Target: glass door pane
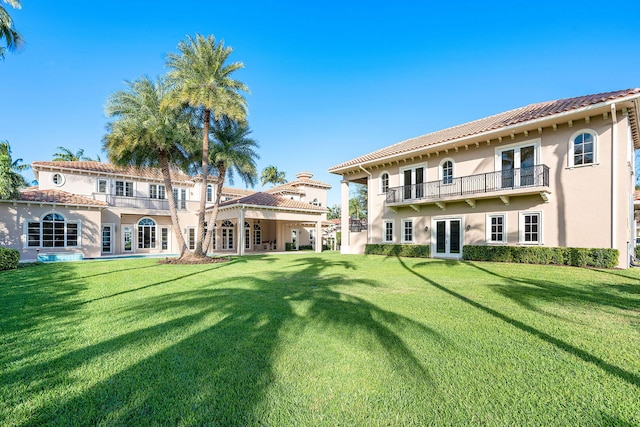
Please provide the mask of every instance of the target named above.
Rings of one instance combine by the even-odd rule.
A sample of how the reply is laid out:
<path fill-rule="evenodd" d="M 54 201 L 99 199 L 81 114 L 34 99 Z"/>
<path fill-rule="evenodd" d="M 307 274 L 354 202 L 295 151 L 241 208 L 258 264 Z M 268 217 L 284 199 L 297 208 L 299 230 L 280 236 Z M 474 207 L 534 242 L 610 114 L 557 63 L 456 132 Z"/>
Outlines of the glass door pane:
<path fill-rule="evenodd" d="M 416 183 L 415 192 L 415 197 L 418 198 L 422 198 L 424 194 L 423 188 L 424 178 L 424 168 L 420 167 L 415 169 L 415 185 Z"/>
<path fill-rule="evenodd" d="M 534 175 L 535 157 L 535 153 L 534 146 L 520 147 L 520 186 L 529 186 L 534 185 Z"/>
<path fill-rule="evenodd" d="M 404 178 L 404 199 L 411 199 L 412 187 L 412 171 L 410 170 L 406 170 L 403 172 Z"/>
<path fill-rule="evenodd" d="M 514 150 L 506 150 L 501 153 L 502 170 L 501 181 L 501 188 L 508 188 L 513 187 L 514 181 L 515 155 Z"/>
<path fill-rule="evenodd" d="M 436 221 L 436 253 L 446 253 L 446 221 Z"/>
<path fill-rule="evenodd" d="M 460 230 L 461 220 L 450 220 L 449 227 L 450 225 L 450 248 L 449 253 L 454 254 L 460 254 Z"/>

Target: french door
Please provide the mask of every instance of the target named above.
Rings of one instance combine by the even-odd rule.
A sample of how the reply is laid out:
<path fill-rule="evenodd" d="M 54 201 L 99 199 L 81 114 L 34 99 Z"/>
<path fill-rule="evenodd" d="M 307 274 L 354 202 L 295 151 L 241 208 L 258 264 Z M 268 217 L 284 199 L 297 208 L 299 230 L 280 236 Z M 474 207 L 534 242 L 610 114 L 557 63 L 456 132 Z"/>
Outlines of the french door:
<path fill-rule="evenodd" d="M 113 225 L 102 225 L 102 239 L 101 252 L 104 254 L 109 254 L 113 253 Z"/>
<path fill-rule="evenodd" d="M 501 188 L 509 188 L 535 185 L 534 167 L 536 163 L 535 152 L 535 145 L 525 145 L 527 146 L 516 147 L 501 151 Z"/>
<path fill-rule="evenodd" d="M 403 176 L 403 200 L 412 199 L 418 199 L 424 197 L 424 177 L 425 167 L 415 167 L 417 168 L 407 169 L 402 172 Z"/>
<path fill-rule="evenodd" d="M 435 250 L 434 252 L 436 257 L 444 257 L 457 258 L 461 257 L 462 249 L 462 222 L 461 218 L 449 218 L 447 219 L 439 219 L 434 221 L 435 245 Z"/>

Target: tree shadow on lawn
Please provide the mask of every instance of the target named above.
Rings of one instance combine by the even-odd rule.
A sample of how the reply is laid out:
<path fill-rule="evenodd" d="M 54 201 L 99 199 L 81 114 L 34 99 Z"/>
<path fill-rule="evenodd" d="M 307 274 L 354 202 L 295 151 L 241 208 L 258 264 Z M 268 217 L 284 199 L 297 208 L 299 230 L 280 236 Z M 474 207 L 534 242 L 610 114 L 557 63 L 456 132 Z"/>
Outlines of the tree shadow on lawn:
<path fill-rule="evenodd" d="M 400 315 L 383 309 L 361 298 L 341 293 L 334 288 L 353 285 L 377 286 L 375 281 L 362 279 L 355 282 L 337 271 L 354 269 L 348 261 L 331 261 L 310 257 L 295 261 L 298 271 L 272 272 L 264 278 L 245 275 L 219 279 L 208 277 L 204 287 L 172 292 L 135 300 L 135 304 L 113 315 L 135 314 L 142 324 L 148 324 L 156 319 L 170 319 L 69 353 L 37 366 L 28 366 L 2 379 L 7 386 L 16 381 L 24 381 L 42 389 L 57 387 L 77 381 L 75 370 L 90 365 L 98 358 L 126 359 L 127 352 L 146 354 L 134 363 L 114 373 L 66 400 L 46 400 L 23 424 L 79 424 L 138 425 L 142 424 L 231 425 L 259 424 L 267 419 L 269 424 L 283 424 L 300 417 L 304 420 L 312 412 L 303 396 L 288 396 L 290 401 L 269 405 L 267 394 L 277 378 L 273 367 L 290 347 L 282 339 L 295 339 L 308 327 L 327 326 L 339 332 L 336 339 L 355 346 L 351 341 L 355 334 L 366 334 L 367 346 L 379 349 L 399 376 L 408 384 L 417 384 L 423 389 L 432 386 L 432 378 L 395 330 L 411 328 L 429 340 L 446 341 L 431 329 Z"/>
<path fill-rule="evenodd" d="M 400 265 L 409 272 L 422 280 L 426 283 L 442 291 L 459 300 L 515 327 L 524 332 L 532 335 L 550 344 L 563 351 L 579 358 L 584 361 L 592 364 L 634 386 L 640 387 L 640 376 L 607 362 L 596 356 L 584 350 L 551 335 L 526 324 L 523 322 L 508 316 L 456 292 L 421 274 L 407 265 L 402 258 L 398 258 Z M 489 274 L 504 278 L 504 277 L 478 266 L 473 263 L 465 263 Z M 587 301 L 591 301 L 592 296 L 588 293 L 585 297 Z M 579 298 L 579 296 L 574 295 L 573 298 Z"/>
<path fill-rule="evenodd" d="M 503 275 L 472 262 L 466 262 L 465 264 L 489 275 L 502 279 L 507 284 L 495 284 L 490 286 L 493 290 L 527 308 L 534 311 L 540 311 L 534 304 L 539 301 L 546 302 L 552 302 L 560 304 L 579 305 L 608 306 L 622 310 L 637 310 L 640 306 L 640 299 L 619 295 L 619 291 L 631 293 L 628 287 L 639 288 L 640 287 L 632 284 L 626 285 L 609 285 L 604 283 L 581 284 L 577 286 L 569 286 L 553 281 L 536 280 L 526 279 Z M 594 277 L 603 270 L 592 270 Z M 615 275 L 619 277 L 626 277 Z"/>

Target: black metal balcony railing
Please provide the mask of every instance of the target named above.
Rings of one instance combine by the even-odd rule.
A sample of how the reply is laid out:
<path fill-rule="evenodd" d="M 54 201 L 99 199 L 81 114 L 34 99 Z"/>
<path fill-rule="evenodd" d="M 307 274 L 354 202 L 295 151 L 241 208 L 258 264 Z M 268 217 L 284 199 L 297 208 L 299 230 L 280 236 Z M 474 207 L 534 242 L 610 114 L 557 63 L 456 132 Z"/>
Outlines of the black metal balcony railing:
<path fill-rule="evenodd" d="M 410 201 L 419 201 L 430 200 L 437 201 L 444 198 L 513 190 L 535 187 L 549 187 L 549 168 L 545 165 L 536 165 L 530 167 L 452 178 L 398 187 L 389 188 L 386 197 L 386 204 L 395 204 Z"/>
<path fill-rule="evenodd" d="M 108 195 L 107 202 L 110 206 L 154 210 L 169 210 L 168 200 L 166 199 L 145 198 L 117 196 Z M 186 209 L 186 200 L 177 200 L 176 205 L 177 209 L 182 210 Z"/>

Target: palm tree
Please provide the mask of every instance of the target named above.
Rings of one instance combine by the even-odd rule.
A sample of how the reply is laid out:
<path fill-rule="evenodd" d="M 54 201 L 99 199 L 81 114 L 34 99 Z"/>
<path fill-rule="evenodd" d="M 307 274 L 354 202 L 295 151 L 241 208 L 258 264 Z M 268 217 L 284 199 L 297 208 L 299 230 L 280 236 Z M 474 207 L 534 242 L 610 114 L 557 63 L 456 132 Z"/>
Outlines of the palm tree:
<path fill-rule="evenodd" d="M 68 148 L 59 146 L 61 147 L 57 147 L 58 151 L 54 153 L 53 161 L 95 161 L 100 162 L 101 160 L 99 155 L 96 156 L 96 160 L 84 155 L 84 149 L 80 149 L 73 153 L 73 151 Z"/>
<path fill-rule="evenodd" d="M 146 76 L 133 82 L 127 82 L 128 90 L 113 93 L 108 99 L 105 114 L 116 119 L 107 125 L 108 133 L 104 138 L 104 147 L 113 163 L 123 165 L 128 164 L 154 166 L 160 166 L 166 191 L 173 227 L 180 249 L 181 259 L 186 252 L 185 240 L 179 223 L 170 172 L 183 159 L 184 147 L 195 142 L 189 123 L 190 118 L 183 109 L 172 108 L 166 101 L 170 91 L 168 80 L 160 78 L 155 83 Z"/>
<path fill-rule="evenodd" d="M 27 186 L 28 184 L 20 172 L 29 168 L 29 165 L 22 164 L 22 159 L 12 160 L 10 144 L 6 141 L 0 141 L 0 199 L 4 200 L 17 199 L 20 195 L 19 189 Z"/>
<path fill-rule="evenodd" d="M 15 30 L 13 21 L 4 6 L 0 5 L 0 41 L 4 39 L 6 43 L 6 47 L 0 46 L 0 59 L 3 59 L 5 50 L 11 51 L 15 51 L 23 46 L 24 42 L 19 33 Z M 4 3 L 7 3 L 15 9 L 21 9 L 21 5 L 20 0 L 0 0 Z"/>
<path fill-rule="evenodd" d="M 258 146 L 257 142 L 249 136 L 252 132 L 247 123 L 236 121 L 225 116 L 220 120 L 213 121 L 212 134 L 216 142 L 210 153 L 210 165 L 217 177 L 217 190 L 214 205 L 209 215 L 207 224 L 216 224 L 222 190 L 227 177 L 233 185 L 234 174 L 238 175 L 245 183 L 253 187 L 257 179 L 256 161 L 259 157 L 255 150 Z M 210 246 L 213 235 L 213 226 L 209 226 L 205 236 L 204 251 Z"/>
<path fill-rule="evenodd" d="M 205 235 L 205 221 L 206 193 L 209 168 L 210 124 L 212 119 L 219 120 L 224 116 L 237 120 L 244 120 L 246 116 L 246 101 L 241 92 L 248 92 L 248 87 L 230 76 L 235 72 L 245 66 L 240 62 L 226 63 L 233 49 L 225 46 L 223 41 L 217 43 L 213 35 L 205 36 L 197 34 L 195 38 L 188 36 L 186 41 L 180 42 L 178 46 L 180 54 L 169 54 L 167 58 L 168 76 L 174 87 L 172 104 L 188 105 L 195 109 L 201 120 L 203 126 L 202 139 L 201 178 L 202 185 L 198 218 L 198 237 L 194 254 L 198 256 L 204 256 L 203 246 Z"/>
<path fill-rule="evenodd" d="M 264 187 L 267 183 L 271 183 L 275 186 L 276 185 L 285 184 L 287 181 L 285 177 L 285 172 L 279 171 L 274 165 L 269 165 L 262 170 L 261 177 L 261 182 Z"/>

